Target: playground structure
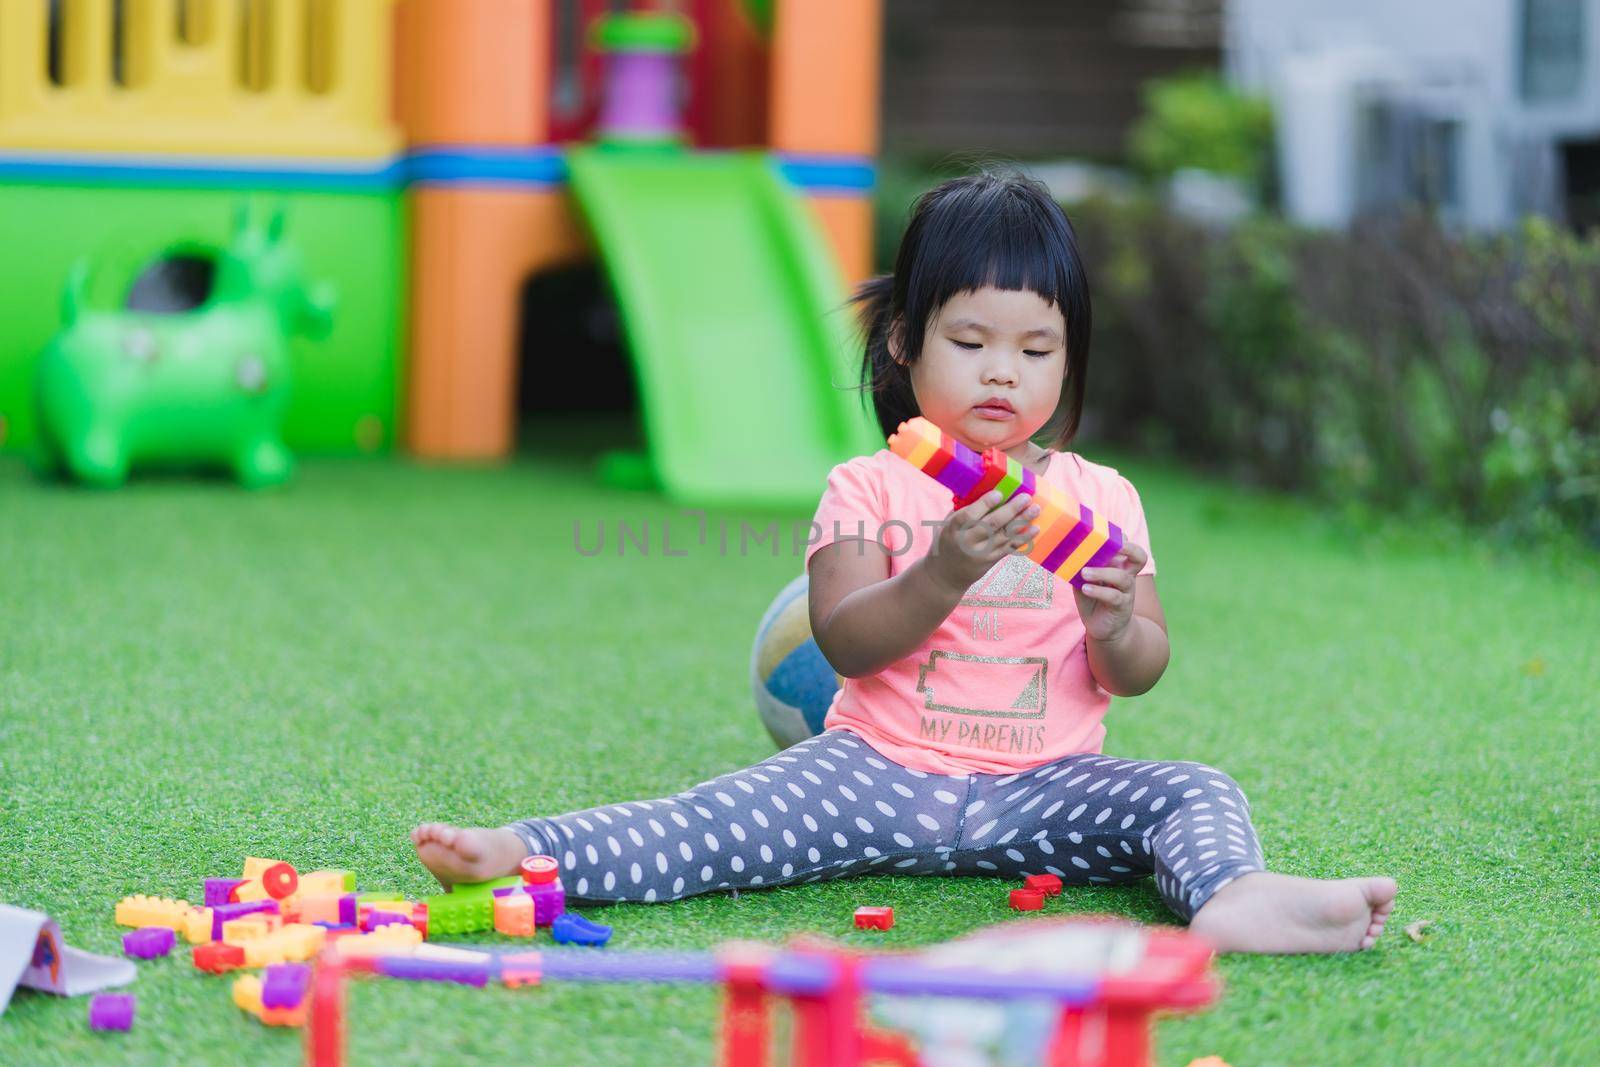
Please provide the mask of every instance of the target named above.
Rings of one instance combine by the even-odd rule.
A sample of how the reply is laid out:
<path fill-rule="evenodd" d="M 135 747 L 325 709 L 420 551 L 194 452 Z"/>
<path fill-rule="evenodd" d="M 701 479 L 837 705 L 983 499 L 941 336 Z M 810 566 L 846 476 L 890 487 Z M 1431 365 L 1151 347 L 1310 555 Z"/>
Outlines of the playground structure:
<path fill-rule="evenodd" d="M 786 1000 L 791 1010 L 789 1067 L 866 1067 L 869 1063 L 921 1067 L 926 1063 L 913 1037 L 867 1025 L 867 997 L 928 997 L 1006 1005 L 1025 1001 L 1045 1022 L 1042 1046 L 1044 1067 L 1144 1067 L 1151 1062 L 1151 1022 L 1157 1010 L 1195 1010 L 1215 1000 L 1219 986 L 1210 971 L 1211 947 L 1181 929 L 1141 927 L 1112 920 L 1078 918 L 1013 924 L 919 953 L 861 955 L 818 940 L 801 940 L 783 949 L 756 943 L 730 943 L 713 952 L 633 953 L 576 950 L 498 954 L 469 952 L 447 961 L 421 961 L 404 956 L 349 959 L 325 952 L 311 981 L 305 1046 L 307 1067 L 344 1067 L 346 977 L 354 973 L 482 986 L 494 980 L 513 988 L 551 982 L 686 982 L 720 984 L 724 992 L 718 1067 L 768 1067 L 774 1027 L 773 1000 Z"/>
<path fill-rule="evenodd" d="M 340 315 L 327 339 L 290 345 L 293 393 L 282 423 L 286 445 L 304 453 L 379 452 L 401 445 L 422 459 L 497 460 L 515 447 L 518 374 L 538 375 L 565 355 L 537 349 L 538 324 L 521 322 L 523 286 L 548 271 L 598 259 L 609 277 L 625 329 L 649 456 L 614 465 L 684 501 L 812 502 L 830 464 L 881 445 L 851 385 L 844 285 L 868 274 L 877 102 L 879 0 L 684 0 L 636 4 L 641 12 L 619 19 L 608 0 L 397 0 L 15 0 L 0 6 L 0 239 L 30 252 L 0 265 L 0 295 L 12 313 L 0 331 L 0 448 L 33 449 L 39 434 L 28 399 L 38 354 L 58 328 L 59 293 L 78 259 L 127 260 L 127 279 L 181 241 L 219 241 L 241 199 L 264 198 L 288 211 L 308 269 L 340 293 Z M 538 358 L 519 367 L 525 336 Z M 126 292 L 89 294 L 115 307 Z"/>

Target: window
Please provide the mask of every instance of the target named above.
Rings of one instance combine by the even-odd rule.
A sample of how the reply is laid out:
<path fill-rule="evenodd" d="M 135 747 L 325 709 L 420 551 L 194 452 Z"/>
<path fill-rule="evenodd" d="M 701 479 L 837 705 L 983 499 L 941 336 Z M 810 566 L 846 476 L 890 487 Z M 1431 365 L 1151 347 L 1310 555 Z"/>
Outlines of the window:
<path fill-rule="evenodd" d="M 1570 100 L 1581 91 L 1585 70 L 1585 0 L 1522 0 L 1520 34 L 1520 89 L 1523 100 L 1532 103 L 1546 103 Z"/>

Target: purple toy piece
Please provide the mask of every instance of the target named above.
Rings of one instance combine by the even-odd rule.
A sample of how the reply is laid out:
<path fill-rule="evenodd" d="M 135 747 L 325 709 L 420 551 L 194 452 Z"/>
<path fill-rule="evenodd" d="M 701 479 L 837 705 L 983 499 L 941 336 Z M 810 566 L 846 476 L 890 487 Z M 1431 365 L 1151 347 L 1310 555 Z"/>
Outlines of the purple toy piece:
<path fill-rule="evenodd" d="M 453 982 L 480 987 L 486 986 L 494 966 L 493 961 L 455 961 L 417 958 L 400 956 L 381 957 L 376 961 L 379 972 L 387 976 L 407 980 Z"/>
<path fill-rule="evenodd" d="M 553 939 L 558 943 L 598 947 L 605 945 L 612 935 L 612 928 L 589 920 L 576 913 L 566 912 L 557 918 L 552 926 Z"/>
<path fill-rule="evenodd" d="M 93 997 L 89 1006 L 88 1021 L 91 1029 L 97 1031 L 119 1030 L 126 1031 L 131 1029 L 135 1013 L 136 999 L 133 994 L 100 994 Z"/>
<path fill-rule="evenodd" d="M 311 978 L 311 966 L 298 963 L 285 963 L 268 966 L 265 971 L 262 994 L 262 1005 L 267 1008 L 295 1008 L 303 1001 Z"/>
<path fill-rule="evenodd" d="M 532 898 L 534 906 L 534 921 L 536 926 L 551 926 L 565 911 L 565 893 L 559 877 L 549 882 L 525 884 L 520 888 Z"/>
<path fill-rule="evenodd" d="M 279 913 L 280 909 L 277 900 L 265 900 L 225 904 L 213 908 L 212 941 L 222 940 L 222 927 L 224 923 L 243 916 L 260 912 Z"/>
<path fill-rule="evenodd" d="M 339 924 L 353 926 L 358 925 L 358 904 L 356 895 L 352 893 L 341 896 L 339 902 Z"/>
<path fill-rule="evenodd" d="M 135 958 L 150 959 L 169 955 L 175 943 L 175 934 L 172 929 L 165 927 L 149 927 L 133 931 L 123 936 L 123 947 L 125 955 Z"/>
<path fill-rule="evenodd" d="M 230 895 L 235 888 L 243 883 L 244 879 L 222 878 L 209 878 L 204 880 L 204 890 L 203 905 L 209 907 L 216 907 L 230 903 Z"/>
<path fill-rule="evenodd" d="M 371 930 L 383 926 L 395 924 L 411 925 L 410 917 L 399 913 L 379 911 L 372 911 L 369 916 L 367 922 L 367 929 Z"/>

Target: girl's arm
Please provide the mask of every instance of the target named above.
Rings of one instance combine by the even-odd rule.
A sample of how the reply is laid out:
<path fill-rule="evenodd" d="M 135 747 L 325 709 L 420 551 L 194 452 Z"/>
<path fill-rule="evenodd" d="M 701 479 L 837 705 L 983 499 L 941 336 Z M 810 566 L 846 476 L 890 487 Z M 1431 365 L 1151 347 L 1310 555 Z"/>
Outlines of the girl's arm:
<path fill-rule="evenodd" d="M 857 678 L 873 674 L 915 651 L 955 609 L 966 590 L 948 587 L 928 572 L 926 556 L 891 578 L 888 553 L 879 542 L 864 540 L 835 542 L 816 551 L 809 565 L 810 586 L 809 605 L 813 636 L 827 661 L 843 676 Z"/>

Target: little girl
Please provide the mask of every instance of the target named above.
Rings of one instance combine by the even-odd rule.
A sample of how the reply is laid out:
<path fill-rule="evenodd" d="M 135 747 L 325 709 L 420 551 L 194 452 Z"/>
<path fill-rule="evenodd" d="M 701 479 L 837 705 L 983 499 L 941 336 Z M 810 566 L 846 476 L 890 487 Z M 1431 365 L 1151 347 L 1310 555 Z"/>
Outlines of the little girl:
<path fill-rule="evenodd" d="M 1044 188 L 1020 176 L 983 174 L 951 180 L 921 197 L 890 275 L 867 283 L 858 295 L 867 331 L 862 377 L 885 435 L 918 413 L 976 451 L 997 447 L 1059 490 L 1121 526 L 1127 543 L 1110 566 L 1085 570 L 1079 592 L 1025 557 L 1039 509 L 1023 494 L 1001 505 L 996 492 L 952 513 L 949 491 L 886 449 L 832 469 L 807 552 L 812 630 L 825 657 L 846 680 L 827 715 L 823 733 L 761 762 L 666 798 L 615 804 L 488 829 L 425 823 L 411 833 L 421 861 L 444 883 L 510 875 L 530 852 L 558 856 L 567 892 L 582 900 L 656 902 L 719 889 L 786 885 L 870 872 L 987 874 L 1009 879 L 1049 871 L 1069 883 L 1125 883 L 1151 874 L 1167 906 L 1222 951 L 1327 952 L 1370 948 L 1385 926 L 1397 887 L 1389 877 L 1313 880 L 1266 872 L 1245 796 L 1231 777 L 1203 763 L 1121 759 L 1100 754 L 1109 697 L 1146 693 L 1168 665 L 1169 644 L 1139 495 L 1117 472 L 1067 451 L 1082 410 L 1090 333 L 1089 289 L 1070 223 Z"/>

